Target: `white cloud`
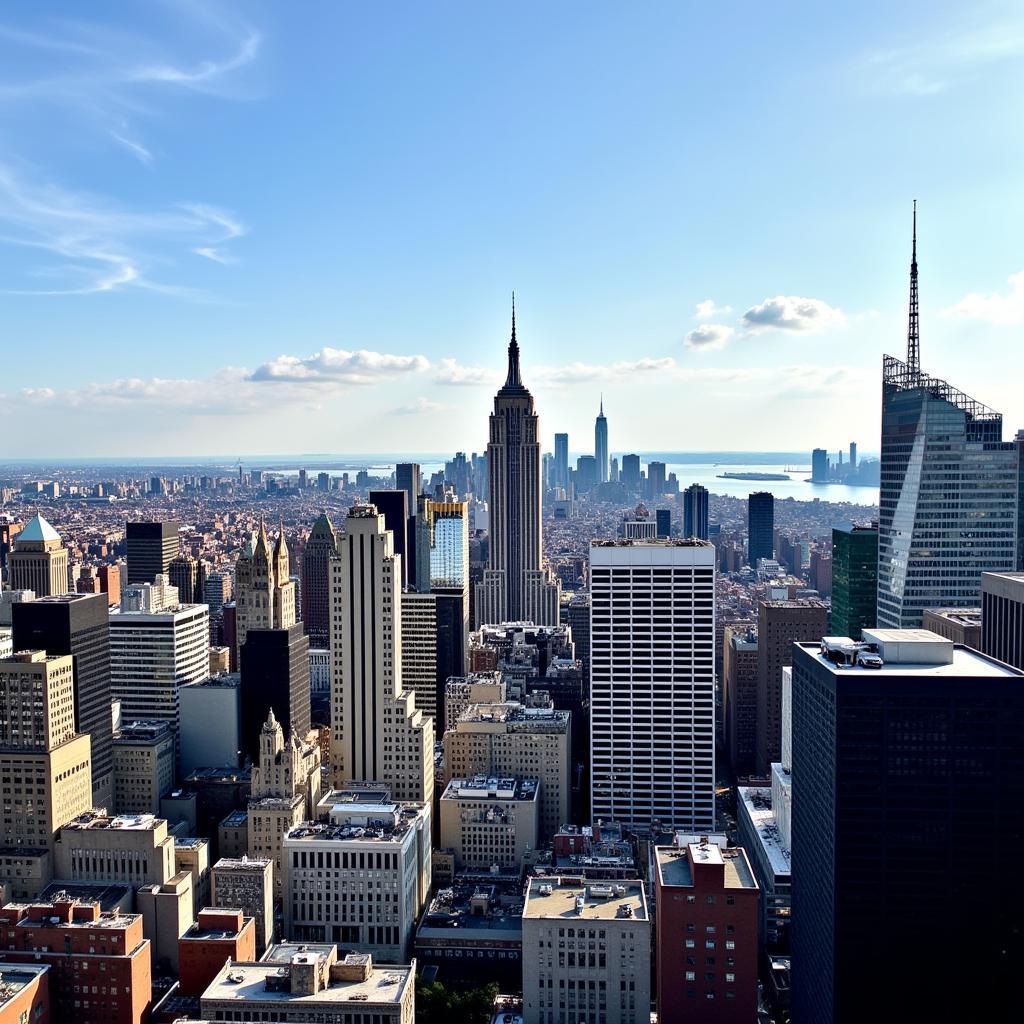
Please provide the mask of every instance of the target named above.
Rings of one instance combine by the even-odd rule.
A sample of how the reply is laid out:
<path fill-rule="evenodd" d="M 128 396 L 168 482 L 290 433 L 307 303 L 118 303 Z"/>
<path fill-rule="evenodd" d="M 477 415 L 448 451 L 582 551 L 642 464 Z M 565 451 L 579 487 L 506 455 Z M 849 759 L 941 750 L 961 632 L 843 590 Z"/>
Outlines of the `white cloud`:
<path fill-rule="evenodd" d="M 1004 294 L 994 292 L 989 294 L 969 293 L 957 303 L 943 311 L 943 316 L 985 321 L 997 326 L 1024 326 L 1024 270 L 1012 275 L 1008 278 L 1009 290 Z"/>
<path fill-rule="evenodd" d="M 634 361 L 622 361 L 607 365 L 596 365 L 577 362 L 558 367 L 546 366 L 525 367 L 523 374 L 528 384 L 534 381 L 540 386 L 561 387 L 570 384 L 600 381 L 620 381 L 629 375 L 669 371 L 675 368 L 675 360 L 670 357 L 656 358 L 644 357 Z"/>
<path fill-rule="evenodd" d="M 250 63 L 258 54 L 261 43 L 260 33 L 250 30 L 240 41 L 234 54 L 222 61 L 203 60 L 192 68 L 188 69 L 165 63 L 142 65 L 128 71 L 126 77 L 131 81 L 168 83 L 198 90 L 207 90 L 213 81 Z"/>
<path fill-rule="evenodd" d="M 727 315 L 732 312 L 731 306 L 725 305 L 720 307 L 715 304 L 714 300 L 710 299 L 706 299 L 698 303 L 695 310 L 694 319 L 702 321 L 707 321 L 719 316 Z"/>
<path fill-rule="evenodd" d="M 699 327 L 687 333 L 683 343 L 688 347 L 698 351 L 706 351 L 722 348 L 734 333 L 734 329 L 725 325 L 706 323 L 702 323 Z"/>
<path fill-rule="evenodd" d="M 743 315 L 742 321 L 749 334 L 773 329 L 800 332 L 816 332 L 827 328 L 844 326 L 846 322 L 845 313 L 820 299 L 778 295 L 749 308 Z"/>
<path fill-rule="evenodd" d="M 141 162 L 146 165 L 152 164 L 153 159 L 153 153 L 141 143 L 131 138 L 127 135 L 111 129 L 110 135 L 113 139 L 135 156 Z"/>
<path fill-rule="evenodd" d="M 435 382 L 439 384 L 449 386 L 464 386 L 471 387 L 496 386 L 500 384 L 504 378 L 499 371 L 484 367 L 463 365 L 453 358 L 442 358 L 439 362 Z"/>
<path fill-rule="evenodd" d="M 366 350 L 350 351 L 325 347 L 308 357 L 282 355 L 258 367 L 248 378 L 253 381 L 298 383 L 303 384 L 333 384 L 362 385 L 374 383 L 382 379 L 429 369 L 430 363 L 423 355 L 395 355 Z"/>

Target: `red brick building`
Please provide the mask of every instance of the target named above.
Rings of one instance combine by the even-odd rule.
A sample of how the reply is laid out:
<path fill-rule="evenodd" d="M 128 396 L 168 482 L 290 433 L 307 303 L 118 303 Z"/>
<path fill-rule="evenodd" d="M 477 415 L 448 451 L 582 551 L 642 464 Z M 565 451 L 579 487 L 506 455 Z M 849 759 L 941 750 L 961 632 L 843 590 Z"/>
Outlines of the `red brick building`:
<path fill-rule="evenodd" d="M 758 917 L 759 890 L 743 848 L 724 849 L 706 838 L 686 845 L 656 848 L 655 896 L 657 911 L 657 1006 L 659 1024 L 675 1024 L 692 1021 L 704 1024 L 750 1024 L 757 1016 Z"/>
<path fill-rule="evenodd" d="M 249 962 L 256 960 L 256 931 L 254 918 L 244 918 L 242 909 L 206 908 L 199 912 L 197 922 L 178 941 L 179 975 L 179 995 L 200 997 L 221 971 L 227 960 Z"/>
<path fill-rule="evenodd" d="M 50 1024 L 55 1018 L 51 1017 L 49 994 L 50 967 L 46 965 L 29 965 L 17 964 L 0 959 L 0 1024 Z"/>
<path fill-rule="evenodd" d="M 48 964 L 53 1021 L 75 1024 L 146 1024 L 151 1004 L 151 974 L 149 942 L 143 936 L 142 916 L 135 914 L 102 913 L 99 904 L 60 897 L 51 904 L 9 903 L 0 910 L 0 957 L 15 964 Z"/>

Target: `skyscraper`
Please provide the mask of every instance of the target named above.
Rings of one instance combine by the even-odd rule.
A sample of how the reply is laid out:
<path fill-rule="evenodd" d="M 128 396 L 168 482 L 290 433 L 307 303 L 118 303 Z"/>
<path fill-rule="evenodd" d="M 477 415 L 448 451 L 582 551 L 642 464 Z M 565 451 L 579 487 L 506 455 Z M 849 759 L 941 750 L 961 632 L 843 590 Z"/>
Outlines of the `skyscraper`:
<path fill-rule="evenodd" d="M 568 446 L 568 433 L 555 433 L 554 438 L 554 483 L 556 487 L 567 488 L 569 481 Z"/>
<path fill-rule="evenodd" d="M 489 563 L 476 594 L 477 623 L 527 620 L 550 626 L 558 622 L 558 585 L 542 567 L 541 498 L 539 423 L 532 396 L 522 382 L 513 303 L 511 340 L 508 349 L 508 369 L 505 384 L 496 394 L 489 424 L 488 464 L 490 505 L 489 530 Z"/>
<path fill-rule="evenodd" d="M 286 628 L 274 629 L 250 629 L 240 652 L 240 713 L 242 750 L 256 764 L 259 760 L 261 730 L 271 710 L 285 733 L 304 739 L 310 727 L 310 697 L 309 642 L 298 622 Z"/>
<path fill-rule="evenodd" d="M 707 540 L 709 535 L 708 523 L 709 519 L 708 511 L 709 493 L 702 485 L 695 483 L 687 487 L 684 493 L 684 536 Z"/>
<path fill-rule="evenodd" d="M 815 448 L 812 452 L 812 472 L 811 479 L 812 483 L 820 483 L 827 482 L 829 477 L 829 462 L 827 450 L 820 448 Z"/>
<path fill-rule="evenodd" d="M 284 535 L 283 524 L 273 550 L 262 518 L 259 527 L 239 556 L 235 570 L 236 642 L 239 653 L 246 639 L 248 628 L 281 629 L 291 626 L 295 621 L 295 585 L 290 576 L 289 557 Z"/>
<path fill-rule="evenodd" d="M 655 819 L 665 826 L 701 832 L 714 829 L 714 660 L 715 548 L 705 540 L 640 540 L 594 541 L 591 546 L 591 710 L 592 816 L 647 829 Z"/>
<path fill-rule="evenodd" d="M 25 651 L 0 661 L 0 775 L 6 812 L 0 823 L 0 879 L 9 898 L 32 898 L 52 877 L 54 844 L 60 829 L 70 820 L 91 807 L 90 738 L 76 731 L 72 657 L 65 655 L 48 656 L 44 651 Z"/>
<path fill-rule="evenodd" d="M 629 491 L 634 492 L 638 491 L 640 486 L 641 470 L 641 464 L 639 455 L 633 454 L 626 454 L 622 458 L 621 481 Z"/>
<path fill-rule="evenodd" d="M 938 607 L 971 607 L 979 604 L 982 571 L 1011 571 L 1022 566 L 1020 465 L 1024 431 L 1012 442 L 1002 441 L 1002 416 L 942 380 L 928 376 L 920 369 L 920 353 L 915 211 L 911 268 L 907 362 L 885 355 L 883 372 L 877 621 L 880 628 L 920 627 L 924 609 Z"/>
<path fill-rule="evenodd" d="M 326 649 L 329 642 L 329 560 L 337 554 L 337 539 L 333 525 L 325 512 L 314 523 L 302 554 L 302 584 L 301 593 L 303 630 L 310 639 L 310 646 L 317 649 Z"/>
<path fill-rule="evenodd" d="M 870 1019 L 879 1015 L 879 995 L 884 992 L 884 1019 L 896 1021 L 997 1021 L 1016 1003 L 1024 954 L 1024 888 L 1001 883 L 1017 870 L 1024 817 L 1024 792 L 1018 784 L 1024 717 L 1024 674 L 927 630 L 865 630 L 864 639 L 876 643 L 883 667 L 874 669 L 834 663 L 822 654 L 820 642 L 797 644 L 792 667 L 792 1020 L 826 1024 Z M 955 966 L 938 985 L 934 966 L 948 958 L 955 949 Z"/>
<path fill-rule="evenodd" d="M 860 639 L 862 629 L 875 627 L 876 617 L 878 549 L 878 525 L 852 525 L 833 528 L 832 591 L 832 602 L 830 631 L 836 636 L 848 636 L 856 640 Z"/>
<path fill-rule="evenodd" d="M 14 590 L 33 590 L 37 597 L 62 595 L 68 593 L 68 552 L 56 530 L 41 515 L 36 515 L 14 538 L 11 552 L 8 559 L 10 588 Z"/>
<path fill-rule="evenodd" d="M 1024 572 L 1009 573 L 983 573 L 981 586 L 982 630 L 981 650 L 986 654 L 1024 670 Z"/>
<path fill-rule="evenodd" d="M 166 570 L 170 583 L 178 589 L 179 597 L 182 603 L 203 603 L 205 576 L 203 570 L 203 563 L 189 555 L 181 554 L 172 559 Z"/>
<path fill-rule="evenodd" d="M 352 780 L 386 782 L 396 799 L 431 802 L 433 791 L 433 720 L 416 708 L 414 693 L 403 686 L 401 644 L 402 629 L 400 576 L 391 533 L 385 529 L 383 517 L 373 505 L 354 505 L 349 512 L 344 535 L 339 540 L 340 557 L 331 561 L 332 740 L 331 765 L 336 787 Z"/>
<path fill-rule="evenodd" d="M 602 396 L 598 414 L 595 424 L 595 444 L 596 478 L 598 483 L 608 482 L 609 477 L 609 464 L 608 431 L 607 420 L 603 411 L 603 396 Z"/>
<path fill-rule="evenodd" d="M 410 516 L 416 516 L 417 504 L 409 504 L 406 490 L 400 488 L 395 490 L 373 489 L 369 490 L 369 503 L 375 506 L 385 519 L 385 528 L 392 532 L 395 554 L 401 557 L 401 584 L 403 590 L 411 586 L 415 589 L 429 589 L 429 583 L 421 585 L 417 576 L 414 552 L 415 544 L 408 545 Z"/>
<path fill-rule="evenodd" d="M 76 732 L 89 734 L 91 742 L 93 806 L 111 806 L 113 761 L 112 742 L 110 644 L 107 599 L 104 593 L 89 595 L 70 594 L 11 605 L 14 651 L 44 650 L 50 655 L 72 655 Z"/>
<path fill-rule="evenodd" d="M 407 499 L 407 507 L 410 514 L 414 514 L 417 508 L 419 495 L 422 493 L 421 468 L 418 463 L 397 463 L 396 468 L 396 488 L 406 491 Z"/>
<path fill-rule="evenodd" d="M 660 499 L 666 492 L 666 463 L 659 461 L 651 461 L 648 465 L 648 490 L 649 496 L 653 499 Z"/>
<path fill-rule="evenodd" d="M 782 669 L 791 665 L 795 641 L 819 641 L 828 630 L 828 607 L 817 599 L 763 601 L 760 606 L 757 635 L 758 649 L 758 666 L 756 724 L 756 751 L 754 771 L 763 777 L 770 774 L 772 763 L 780 760 L 782 737 Z"/>
<path fill-rule="evenodd" d="M 175 521 L 159 521 L 155 522 L 130 522 L 126 524 L 127 570 L 127 584 L 152 583 L 158 574 L 166 574 L 171 561 L 179 554 L 179 524 Z"/>
<path fill-rule="evenodd" d="M 759 559 L 772 559 L 774 555 L 774 496 L 768 492 L 755 492 L 748 496 L 748 563 L 755 568 Z"/>

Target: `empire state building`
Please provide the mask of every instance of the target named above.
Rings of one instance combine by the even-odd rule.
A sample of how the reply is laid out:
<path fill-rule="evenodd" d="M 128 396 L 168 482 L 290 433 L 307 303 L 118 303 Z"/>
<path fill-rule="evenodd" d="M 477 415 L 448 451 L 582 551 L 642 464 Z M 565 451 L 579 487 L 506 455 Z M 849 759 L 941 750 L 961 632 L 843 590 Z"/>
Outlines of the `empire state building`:
<path fill-rule="evenodd" d="M 476 626 L 521 620 L 548 626 L 557 626 L 560 586 L 542 566 L 541 497 L 541 456 L 538 419 L 532 395 L 522 382 L 513 297 L 512 326 L 506 381 L 495 397 L 493 412 L 489 419 L 489 441 L 487 452 L 489 487 L 489 563 L 476 592 Z"/>

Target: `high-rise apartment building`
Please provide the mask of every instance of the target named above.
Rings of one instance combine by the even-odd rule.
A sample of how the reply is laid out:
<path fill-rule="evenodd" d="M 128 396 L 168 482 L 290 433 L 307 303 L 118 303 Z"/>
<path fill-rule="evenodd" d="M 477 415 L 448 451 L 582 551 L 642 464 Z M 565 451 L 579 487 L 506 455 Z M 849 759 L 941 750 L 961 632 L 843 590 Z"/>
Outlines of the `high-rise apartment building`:
<path fill-rule="evenodd" d="M 916 212 L 911 272 L 907 362 L 885 355 L 883 365 L 880 509 L 879 517 L 877 623 L 886 628 L 920 627 L 924 609 L 939 607 L 976 607 L 980 602 L 980 578 L 983 571 L 1004 572 L 1024 568 L 1024 538 L 1021 534 L 1021 451 L 1024 446 L 1024 431 L 1014 441 L 1004 442 L 1002 416 L 942 380 L 926 375 L 920 368 Z"/>
<path fill-rule="evenodd" d="M 170 564 L 179 554 L 179 524 L 175 521 L 159 521 L 155 522 L 128 522 L 126 526 L 127 584 L 153 583 L 159 574 L 167 574 Z"/>
<path fill-rule="evenodd" d="M 654 820 L 664 825 L 698 831 L 714 829 L 714 660 L 715 548 L 707 541 L 690 540 L 596 541 L 591 544 L 591 713 L 592 817 L 648 828 Z"/>
<path fill-rule="evenodd" d="M 508 370 L 505 384 L 496 394 L 490 419 L 487 458 L 489 477 L 489 563 L 476 593 L 477 624 L 522 620 L 553 626 L 558 620 L 559 585 L 542 567 L 540 429 L 532 395 L 522 383 L 513 304 L 512 334 L 508 350 Z"/>
<path fill-rule="evenodd" d="M 694 483 L 687 487 L 684 492 L 684 536 L 707 540 L 709 535 L 709 491 L 700 484 Z"/>
<path fill-rule="evenodd" d="M 301 572 L 302 576 L 301 600 L 302 608 L 302 626 L 313 648 L 322 649 L 327 647 L 329 640 L 329 560 L 337 554 L 337 537 L 333 526 L 325 511 L 314 523 L 302 554 Z"/>
<path fill-rule="evenodd" d="M 1024 669 L 1024 572 L 987 573 L 982 573 L 981 594 L 981 649 L 984 653 L 1019 669 Z"/>
<path fill-rule="evenodd" d="M 75 731 L 73 658 L 68 655 L 48 656 L 44 651 L 24 651 L 0 662 L 0 786 L 4 813 L 0 821 L 0 878 L 7 894 L 16 898 L 32 898 L 54 875 L 54 845 L 60 827 L 92 805 L 90 737 Z"/>
<path fill-rule="evenodd" d="M 417 709 L 414 693 L 403 685 L 400 572 L 390 531 L 386 531 L 383 518 L 373 505 L 355 505 L 349 511 L 345 534 L 340 541 L 340 557 L 331 563 L 332 597 L 331 636 L 332 666 L 332 771 L 337 785 L 353 780 L 370 780 L 386 783 L 397 799 L 430 802 L 433 792 L 433 720 Z"/>
<path fill-rule="evenodd" d="M 756 567 L 758 559 L 774 559 L 774 496 L 768 492 L 754 492 L 748 496 L 748 562 L 752 567 Z"/>
<path fill-rule="evenodd" d="M 289 556 L 282 526 L 273 550 L 262 518 L 258 530 L 241 553 L 235 567 L 236 649 L 240 653 L 249 629 L 286 629 L 296 622 L 296 606 L 295 583 L 290 577 Z"/>
<path fill-rule="evenodd" d="M 595 422 L 595 443 L 596 483 L 603 483 L 609 480 L 609 462 L 608 429 L 607 420 L 603 411 L 603 395 L 602 397 L 599 412 Z"/>
<path fill-rule="evenodd" d="M 765 601 L 761 603 L 758 615 L 758 667 L 756 721 L 756 752 L 754 770 L 759 776 L 769 776 L 772 762 L 780 761 L 782 737 L 782 668 L 792 665 L 794 642 L 818 640 L 828 632 L 828 607 L 822 602 L 815 599 Z"/>
<path fill-rule="evenodd" d="M 273 712 L 286 734 L 292 733 L 303 739 L 310 728 L 311 700 L 309 664 L 309 641 L 298 622 L 286 628 L 274 629 L 249 629 L 245 643 L 241 646 L 240 673 L 240 719 L 242 750 L 254 763 L 258 763 L 261 733 L 269 711 Z"/>
<path fill-rule="evenodd" d="M 121 702 L 122 718 L 127 721 L 166 721 L 177 732 L 179 721 L 179 689 L 182 685 L 207 679 L 209 672 L 209 613 L 206 605 L 182 605 L 175 602 L 168 607 L 158 603 L 149 605 L 153 610 L 128 610 L 124 601 L 120 609 L 112 611 L 109 619 L 111 696 Z"/>
<path fill-rule="evenodd" d="M 554 478 L 553 482 L 556 487 L 567 489 L 569 482 L 568 439 L 568 433 L 555 433 L 554 438 Z"/>
<path fill-rule="evenodd" d="M 824 1024 L 877 1017 L 881 992 L 887 1019 L 942 1021 L 998 1019 L 1016 1001 L 1024 952 L 1024 888 L 999 883 L 1015 870 L 1024 827 L 1024 794 L 1016 783 L 1021 763 L 1024 716 L 1024 673 L 925 630 L 864 630 L 882 660 L 881 669 L 834 662 L 822 653 L 820 642 L 798 644 L 792 665 L 792 885 L 793 1019 Z M 936 986 L 934 966 L 955 950 L 955 968 Z"/>
<path fill-rule="evenodd" d="M 113 779 L 110 648 L 107 595 L 66 594 L 11 605 L 14 650 L 43 650 L 52 655 L 74 655 L 74 691 L 76 731 L 90 735 L 92 766 L 93 806 L 111 806 Z"/>
<path fill-rule="evenodd" d="M 41 515 L 36 515 L 22 530 L 13 537 L 12 549 L 8 557 L 8 573 L 11 590 L 32 590 L 37 597 L 64 595 L 69 592 L 68 565 L 68 552 L 56 530 Z"/>

